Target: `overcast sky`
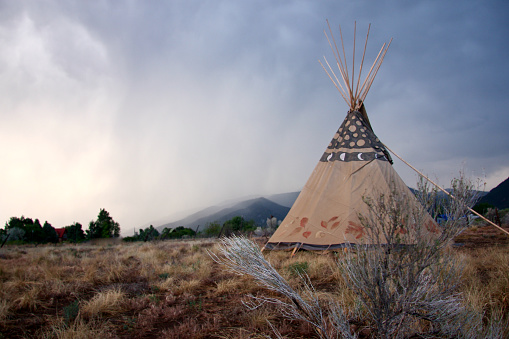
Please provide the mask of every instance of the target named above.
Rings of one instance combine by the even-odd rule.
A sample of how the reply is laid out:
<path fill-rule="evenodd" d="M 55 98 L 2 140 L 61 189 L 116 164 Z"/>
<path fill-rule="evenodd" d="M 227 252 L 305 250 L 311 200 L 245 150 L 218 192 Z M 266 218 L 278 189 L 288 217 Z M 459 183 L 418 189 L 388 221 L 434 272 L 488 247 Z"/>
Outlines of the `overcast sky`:
<path fill-rule="evenodd" d="M 362 46 L 369 22 L 372 26 L 365 64 L 372 62 L 383 42 L 394 39 L 365 103 L 376 135 L 402 157 L 446 186 L 461 168 L 470 176 L 485 178 L 488 191 L 509 176 L 509 47 L 508 1 L 332 1 L 4 1 L 0 1 L 0 224 L 20 215 L 49 221 L 56 228 L 78 221 L 86 227 L 104 207 L 120 225 L 124 234 L 182 211 L 190 211 L 247 195 L 300 191 L 349 109 L 317 61 L 325 56 L 334 59 L 323 32 L 329 19 L 338 38 L 341 24 L 347 48 L 351 52 L 354 22 L 357 21 L 358 46 Z M 394 167 L 409 186 L 415 186 L 416 175 L 396 158 Z"/>

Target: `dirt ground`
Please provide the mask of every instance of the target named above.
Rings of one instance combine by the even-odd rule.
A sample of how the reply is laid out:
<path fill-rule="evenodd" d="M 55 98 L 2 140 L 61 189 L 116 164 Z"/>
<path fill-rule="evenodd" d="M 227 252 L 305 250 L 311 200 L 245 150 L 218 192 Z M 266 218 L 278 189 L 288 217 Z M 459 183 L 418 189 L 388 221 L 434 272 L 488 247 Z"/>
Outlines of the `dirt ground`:
<path fill-rule="evenodd" d="M 247 299 L 246 294 L 278 297 L 256 284 L 251 278 L 234 275 L 212 261 L 206 251 L 213 248 L 215 241 L 202 244 L 168 242 L 107 246 L 77 246 L 67 245 L 41 248 L 29 247 L 13 247 L 0 253 L 0 338 L 263 338 L 275 335 L 267 323 L 268 319 L 285 338 L 313 338 L 317 335 L 306 323 L 284 319 L 275 305 L 266 305 L 255 311 L 248 311 L 242 302 Z M 500 304 L 504 312 L 509 312 L 509 290 L 500 263 L 507 260 L 507 253 L 498 263 L 486 256 L 493 249 L 505 254 L 509 245 L 509 236 L 494 227 L 479 224 L 464 232 L 455 239 L 454 249 L 475 261 L 466 285 L 477 279 L 483 283 L 464 290 L 491 292 L 480 294 L 478 303 L 484 305 Z M 268 253 L 271 264 L 290 279 L 296 279 L 289 269 L 304 264 L 313 283 L 320 293 L 343 296 L 339 279 L 333 269 L 334 253 L 317 254 L 302 251 L 292 258 L 286 253 Z M 93 310 L 93 301 L 99 301 L 98 297 L 104 298 L 100 309 Z M 118 291 L 117 300 L 107 301 L 106 297 L 113 297 Z M 256 241 L 263 246 L 264 238 Z"/>
<path fill-rule="evenodd" d="M 479 248 L 483 248 L 497 246 L 504 246 L 509 244 L 509 236 L 497 228 L 486 223 L 478 226 L 475 226 L 463 232 L 457 237 L 455 239 L 455 246 L 457 247 L 470 248 L 474 249 Z M 503 229 L 509 231 L 509 225 L 504 225 Z"/>

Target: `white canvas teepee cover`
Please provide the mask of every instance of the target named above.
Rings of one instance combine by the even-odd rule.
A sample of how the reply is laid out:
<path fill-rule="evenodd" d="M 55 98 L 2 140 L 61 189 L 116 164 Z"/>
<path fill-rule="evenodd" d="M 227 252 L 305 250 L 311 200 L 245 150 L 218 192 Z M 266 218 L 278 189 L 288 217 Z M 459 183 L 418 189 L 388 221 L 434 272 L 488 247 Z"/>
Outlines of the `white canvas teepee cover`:
<path fill-rule="evenodd" d="M 345 87 L 342 86 L 326 59 L 325 61 L 331 73 L 324 68 L 340 93 L 350 107 L 348 114 L 327 148 L 288 214 L 266 245 L 266 249 L 278 249 L 299 248 L 311 250 L 319 250 L 340 248 L 352 243 L 360 243 L 369 244 L 365 229 L 359 220 L 359 215 L 368 216 L 370 207 L 363 201 L 363 197 L 375 199 L 384 194 L 388 196 L 393 192 L 408 197 L 409 204 L 420 204 L 393 168 L 389 153 L 372 130 L 363 102 L 390 44 L 384 44 L 363 83 L 359 87 L 366 46 L 365 46 L 356 86 L 354 86 L 354 66 L 350 80 L 347 67 L 344 46 L 342 57 L 335 43 L 329 41 Z M 432 233 L 438 232 L 436 225 L 430 216 L 424 226 Z M 355 33 L 354 35 L 354 60 L 355 58 Z"/>
<path fill-rule="evenodd" d="M 370 243 L 365 237 L 365 231 L 358 216 L 369 214 L 368 207 L 363 201 L 363 197 L 377 198 L 377 195 L 384 193 L 389 194 L 395 190 L 418 203 L 413 194 L 392 167 L 389 155 L 383 145 L 372 131 L 362 114 L 358 111 L 350 111 L 327 148 L 288 214 L 264 248 L 271 249 L 286 249 L 295 247 L 311 250 L 319 250 L 340 248 L 349 243 Z M 430 231 L 434 231 L 434 224 L 428 224 Z"/>

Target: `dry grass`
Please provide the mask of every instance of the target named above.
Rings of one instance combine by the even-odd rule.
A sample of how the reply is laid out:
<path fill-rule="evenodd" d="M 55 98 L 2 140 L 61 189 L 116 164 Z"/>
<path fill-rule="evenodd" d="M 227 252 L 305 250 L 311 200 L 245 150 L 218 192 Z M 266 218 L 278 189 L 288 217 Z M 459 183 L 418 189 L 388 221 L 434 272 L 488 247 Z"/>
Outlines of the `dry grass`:
<path fill-rule="evenodd" d="M 273 297 L 277 295 L 262 288 L 250 277 L 234 275 L 210 259 L 207 251 L 217 251 L 213 241 L 201 241 L 137 243 L 94 246 L 90 245 L 26 246 L 5 246 L 0 252 L 0 337 L 13 338 L 39 337 L 46 338 L 156 337 L 179 338 L 260 338 L 274 335 L 267 320 L 286 338 L 315 338 L 312 328 L 303 323 L 287 321 L 273 305 L 264 305 L 255 311 L 249 312 L 241 302 L 248 300 L 246 294 Z M 487 319 L 502 311 L 506 321 L 509 313 L 509 246 L 479 249 L 455 249 L 455 254 L 465 265 L 465 273 L 460 292 L 464 294 L 466 303 L 485 314 Z M 355 328 L 362 330 L 362 315 L 365 310 L 360 309 L 358 301 L 338 272 L 335 260 L 341 259 L 341 253 L 324 253 L 299 252 L 292 258 L 288 252 L 265 252 L 266 259 L 298 290 L 302 285 L 297 272 L 307 273 L 318 291 L 320 300 L 337 299 L 348 311 Z"/>
<path fill-rule="evenodd" d="M 238 292 L 242 285 L 240 280 L 239 279 L 235 279 L 231 278 L 233 279 L 227 279 L 217 282 L 216 285 L 217 287 L 216 292 L 218 295 L 231 294 Z"/>
<path fill-rule="evenodd" d="M 98 293 L 91 299 L 83 305 L 80 309 L 84 316 L 93 317 L 103 315 L 113 316 L 121 313 L 125 310 L 126 298 L 126 294 L 119 289 L 114 289 Z"/>
<path fill-rule="evenodd" d="M 3 299 L 4 300 L 0 300 L 0 321 L 2 321 L 8 317 L 10 313 L 10 306 L 7 300 Z"/>
<path fill-rule="evenodd" d="M 37 309 L 42 303 L 39 297 L 42 292 L 41 284 L 36 282 L 37 283 L 32 283 L 25 288 L 18 297 L 14 301 L 16 308 L 21 309 L 27 309 L 33 311 Z"/>
<path fill-rule="evenodd" d="M 485 248 L 477 250 L 474 254 L 464 253 L 459 254 L 465 264 L 463 289 L 468 302 L 477 310 L 483 312 L 489 312 L 500 311 L 505 314 L 509 313 L 509 246 L 502 248 Z"/>
<path fill-rule="evenodd" d="M 188 280 L 183 280 L 177 285 L 173 291 L 175 294 L 179 295 L 184 293 L 188 293 L 191 294 L 195 291 L 199 289 L 201 285 L 201 280 L 197 279 L 192 279 Z"/>
<path fill-rule="evenodd" d="M 72 323 L 68 325 L 63 322 L 61 322 L 51 327 L 48 331 L 40 336 L 46 338 L 67 339 L 79 339 L 100 338 L 104 338 L 108 336 L 107 328 L 104 324 L 100 324 L 95 322 L 86 322 L 82 320 L 77 320 Z"/>

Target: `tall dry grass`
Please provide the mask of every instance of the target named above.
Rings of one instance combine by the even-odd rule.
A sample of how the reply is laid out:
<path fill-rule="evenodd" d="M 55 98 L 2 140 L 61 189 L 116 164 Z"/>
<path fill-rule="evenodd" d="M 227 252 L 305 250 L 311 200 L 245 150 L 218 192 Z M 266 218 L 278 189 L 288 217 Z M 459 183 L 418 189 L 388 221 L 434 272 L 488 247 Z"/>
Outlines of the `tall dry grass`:
<path fill-rule="evenodd" d="M 93 296 L 90 300 L 84 303 L 80 309 L 83 315 L 87 317 L 106 316 L 112 316 L 120 314 L 126 310 L 126 293 L 117 287 L 117 288 L 98 293 Z"/>
<path fill-rule="evenodd" d="M 461 289 L 470 305 L 480 312 L 487 313 L 491 313 L 496 312 L 505 314 L 509 314 L 509 247 L 500 247 L 496 248 L 487 248 L 479 249 L 474 252 L 462 252 L 457 254 L 459 259 L 465 263 L 464 274 L 465 275 L 461 285 Z"/>
<path fill-rule="evenodd" d="M 276 306 L 267 304 L 251 313 L 241 304 L 247 300 L 246 294 L 278 298 L 276 294 L 262 288 L 251 278 L 232 274 L 211 260 L 207 251 L 218 252 L 214 241 L 201 240 L 184 242 L 170 241 L 150 243 L 136 243 L 95 246 L 85 244 L 48 246 L 6 246 L 0 250 L 0 338 L 69 338 L 138 337 L 198 338 L 203 337 L 260 338 L 274 335 L 271 325 L 285 338 L 315 338 L 314 330 L 305 323 L 285 320 Z M 308 274 L 317 291 L 318 303 L 331 299 L 338 300 L 342 308 L 348 311 L 354 325 L 362 329 L 363 309 L 336 268 L 335 260 L 343 254 L 299 252 L 293 258 L 286 252 L 264 252 L 265 257 L 288 282 L 292 288 L 299 291 L 305 288 L 298 276 L 299 271 Z M 455 249 L 453 254 L 465 264 L 465 272 L 460 288 L 470 304 L 483 311 L 487 320 L 501 311 L 507 320 L 508 308 L 508 279 L 509 247 L 474 250 Z"/>

